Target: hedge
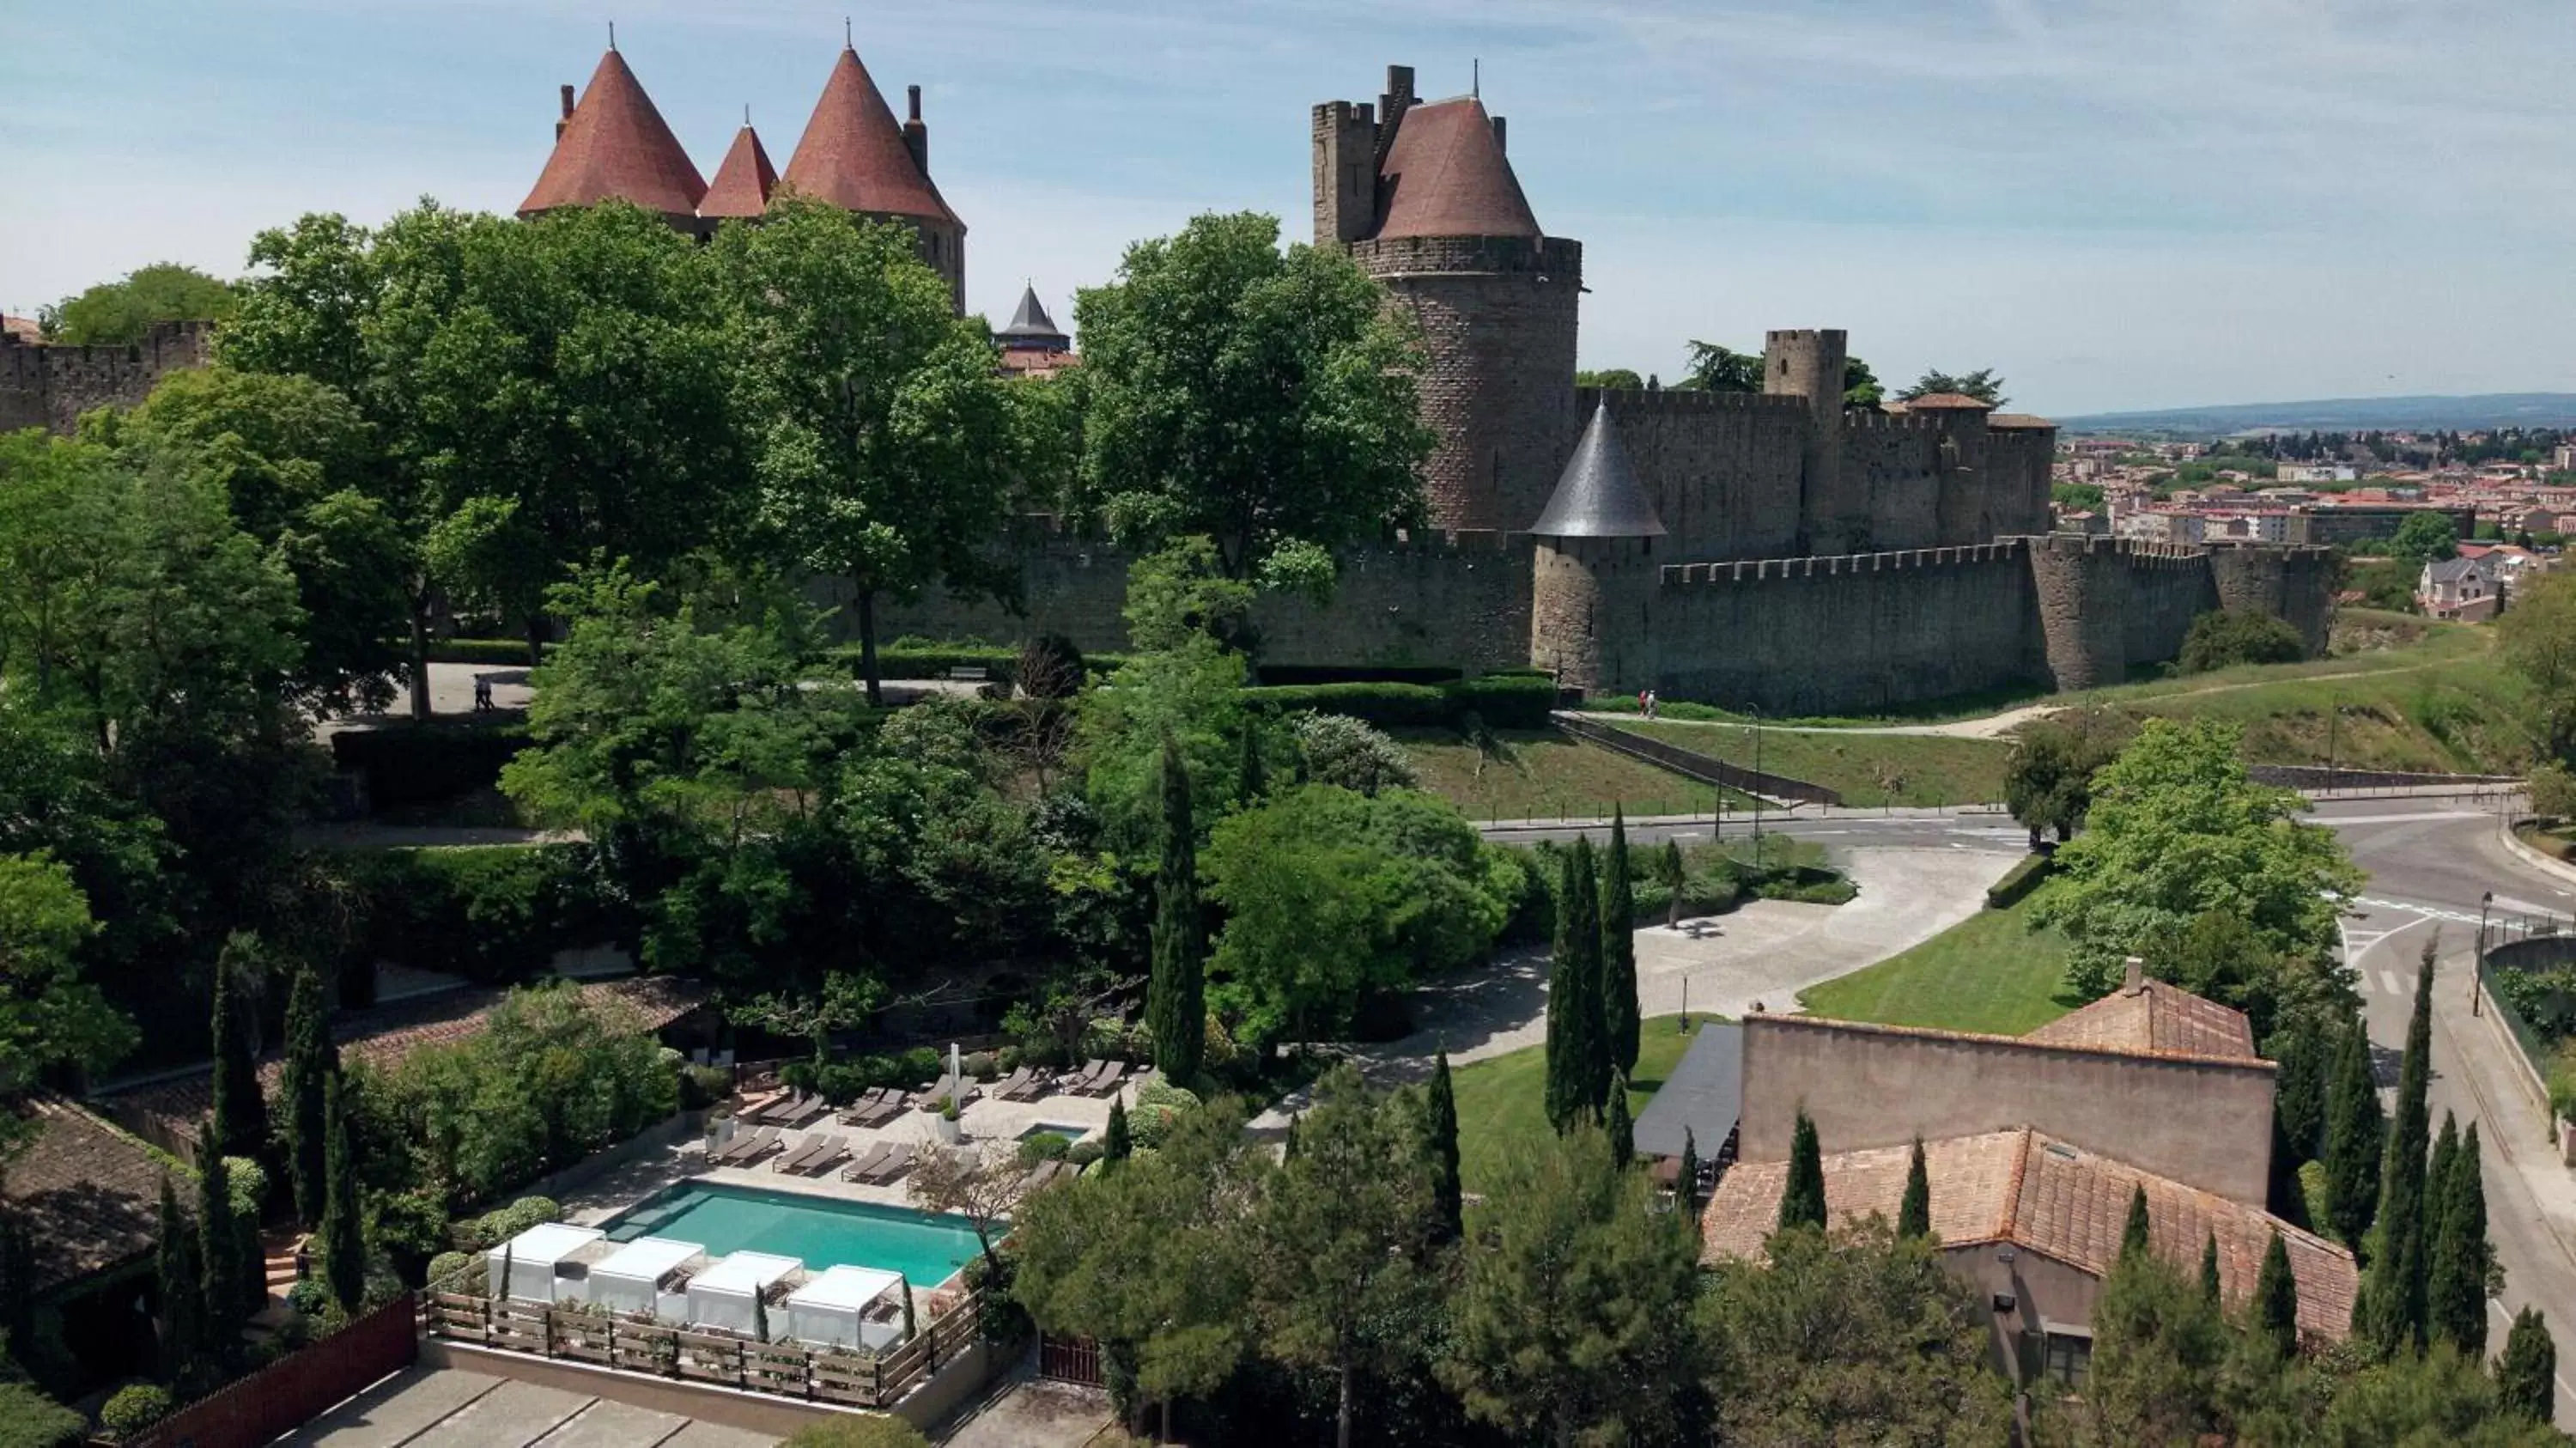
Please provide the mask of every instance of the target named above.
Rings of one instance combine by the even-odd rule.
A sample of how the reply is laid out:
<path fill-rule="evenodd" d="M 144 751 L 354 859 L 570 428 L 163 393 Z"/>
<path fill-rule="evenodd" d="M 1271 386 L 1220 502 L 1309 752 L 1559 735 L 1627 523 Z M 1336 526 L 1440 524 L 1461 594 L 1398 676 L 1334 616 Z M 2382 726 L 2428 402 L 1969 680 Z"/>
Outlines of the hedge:
<path fill-rule="evenodd" d="M 527 667 L 529 663 L 528 645 L 524 639 L 495 639 L 447 638 L 431 640 L 427 652 L 428 661 L 434 663 Z"/>
<path fill-rule="evenodd" d="M 1264 665 L 1260 666 L 1259 673 L 1264 684 L 1282 686 L 1380 682 L 1439 685 L 1464 678 L 1464 671 L 1456 667 Z"/>
<path fill-rule="evenodd" d="M 604 894 L 585 844 L 390 849 L 351 857 L 366 906 L 363 945 L 371 959 L 451 973 L 482 984 L 516 982 L 546 970 L 559 950 L 596 945 L 621 937 L 624 913 Z"/>
<path fill-rule="evenodd" d="M 1311 711 L 1349 715 L 1381 727 L 1435 727 L 1460 725 L 1472 713 L 1490 728 L 1543 729 L 1557 699 L 1554 683 L 1540 675 L 1490 675 L 1432 685 L 1394 682 L 1259 686 L 1243 691 L 1247 702 L 1280 713 Z"/>
<path fill-rule="evenodd" d="M 345 729 L 331 736 L 330 746 L 337 768 L 363 775 L 371 806 L 377 809 L 444 802 L 498 783 L 502 766 L 530 742 L 524 723 L 513 721 L 478 722 L 392 723 L 376 727 Z"/>
<path fill-rule="evenodd" d="M 954 668 L 984 668 L 995 681 L 1011 679 L 1022 651 L 1018 647 L 974 644 L 930 645 L 896 644 L 880 646 L 877 656 L 881 680 L 922 680 L 947 679 Z M 1096 678 L 1108 674 L 1125 662 L 1124 656 L 1104 653 L 1084 655 L 1085 672 Z M 846 665 L 854 678 L 859 674 L 862 650 L 854 643 L 832 648 L 829 656 Z"/>
<path fill-rule="evenodd" d="M 2047 877 L 2052 867 L 2052 856 L 2042 853 L 2032 853 L 2019 862 L 1987 891 L 1986 903 L 1989 908 L 2002 909 L 2009 908 L 2029 896 Z"/>

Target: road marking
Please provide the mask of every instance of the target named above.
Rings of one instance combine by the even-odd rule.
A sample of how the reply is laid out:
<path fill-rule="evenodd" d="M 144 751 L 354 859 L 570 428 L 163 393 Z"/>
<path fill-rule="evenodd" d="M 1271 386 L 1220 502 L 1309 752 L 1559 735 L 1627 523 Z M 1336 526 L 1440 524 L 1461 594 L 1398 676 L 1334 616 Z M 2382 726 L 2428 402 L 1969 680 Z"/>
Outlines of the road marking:
<path fill-rule="evenodd" d="M 2479 924 L 2479 916 L 2429 905 L 2413 904 L 2369 896 L 2355 897 L 2353 903 L 2378 909 L 2394 910 L 2425 918 L 2472 925 Z"/>

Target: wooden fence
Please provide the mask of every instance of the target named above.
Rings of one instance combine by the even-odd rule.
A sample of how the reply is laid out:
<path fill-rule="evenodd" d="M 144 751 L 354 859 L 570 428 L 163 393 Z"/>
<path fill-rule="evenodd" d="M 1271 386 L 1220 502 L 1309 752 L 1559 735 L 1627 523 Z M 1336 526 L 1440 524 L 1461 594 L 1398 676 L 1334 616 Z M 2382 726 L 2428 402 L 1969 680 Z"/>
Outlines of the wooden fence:
<path fill-rule="evenodd" d="M 978 1295 L 968 1292 L 923 1331 L 886 1352 L 756 1342 L 740 1337 L 618 1317 L 595 1310 L 499 1302 L 476 1293 L 432 1291 L 423 1298 L 422 1329 L 435 1337 L 636 1373 L 760 1392 L 782 1397 L 872 1409 L 889 1409 L 944 1364 L 971 1346 L 979 1330 Z"/>
<path fill-rule="evenodd" d="M 414 1301 L 408 1294 L 347 1323 L 340 1329 L 199 1400 L 125 1439 L 126 1448 L 256 1448 L 307 1422 L 381 1378 L 415 1361 Z"/>
<path fill-rule="evenodd" d="M 1087 1337 L 1071 1338 L 1042 1333 L 1039 1340 L 1039 1358 L 1038 1375 L 1044 1379 L 1092 1387 L 1104 1387 L 1105 1380 L 1099 1347 L 1095 1340 Z"/>

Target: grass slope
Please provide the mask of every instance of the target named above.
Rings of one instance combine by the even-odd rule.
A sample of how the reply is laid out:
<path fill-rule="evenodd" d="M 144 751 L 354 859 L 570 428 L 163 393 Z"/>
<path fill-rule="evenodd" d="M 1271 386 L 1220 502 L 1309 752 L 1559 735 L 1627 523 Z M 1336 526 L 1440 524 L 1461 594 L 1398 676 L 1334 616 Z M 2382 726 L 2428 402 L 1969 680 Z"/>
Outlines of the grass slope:
<path fill-rule="evenodd" d="M 1469 1192 L 1483 1191 L 1511 1152 L 1542 1140 L 1551 1129 L 1544 1111 L 1545 1049 L 1542 1044 L 1453 1068 L 1453 1085 L 1459 1123 L 1462 1185 Z M 1677 1030 L 1678 1017 L 1662 1015 L 1641 1022 L 1638 1068 L 1628 1093 L 1632 1117 L 1641 1112 L 1686 1050 L 1692 1036 Z M 1705 1017 L 1693 1017 L 1694 1029 Z"/>
<path fill-rule="evenodd" d="M 1810 988 L 1799 997 L 1808 1014 L 1829 1018 L 2008 1035 L 2020 1035 L 2061 1015 L 2080 1002 L 2059 996 L 2070 947 L 2055 929 L 2035 929 L 2028 920 L 2036 895 L 2006 910 L 1986 910 L 1894 958 Z"/>
<path fill-rule="evenodd" d="M 1767 728 L 1760 732 L 1760 769 L 1838 790 L 1848 805 L 1870 807 L 1890 804 L 1920 806 L 1984 803 L 2000 800 L 2010 747 L 2005 741 L 1933 736 L 1797 731 Z M 1742 725 L 1669 721 L 1621 722 L 1621 727 L 1747 768 L 1755 766 L 1755 730 Z"/>
<path fill-rule="evenodd" d="M 1509 819 L 1607 816 L 1614 805 L 1623 805 L 1630 816 L 1706 814 L 1719 791 L 1638 760 L 1545 731 L 1513 731 L 1498 735 L 1490 753 L 1448 730 L 1408 730 L 1395 734 L 1415 765 L 1424 788 L 1451 801 L 1473 819 Z"/>

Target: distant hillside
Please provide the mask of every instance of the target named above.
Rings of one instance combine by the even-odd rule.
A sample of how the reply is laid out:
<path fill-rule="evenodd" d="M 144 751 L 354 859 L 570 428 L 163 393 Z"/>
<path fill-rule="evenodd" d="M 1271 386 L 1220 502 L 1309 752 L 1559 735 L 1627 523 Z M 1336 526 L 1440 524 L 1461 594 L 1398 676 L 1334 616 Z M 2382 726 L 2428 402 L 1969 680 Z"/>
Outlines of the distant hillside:
<path fill-rule="evenodd" d="M 2337 431 L 2402 430 L 2471 430 L 2498 426 L 2551 427 L 2576 426 L 2576 393 L 2522 393 L 2461 396 L 2416 396 L 2330 399 L 2096 414 L 2057 419 L 2062 431 L 2154 433 L 2184 437 L 2217 436 L 2260 430 Z"/>

